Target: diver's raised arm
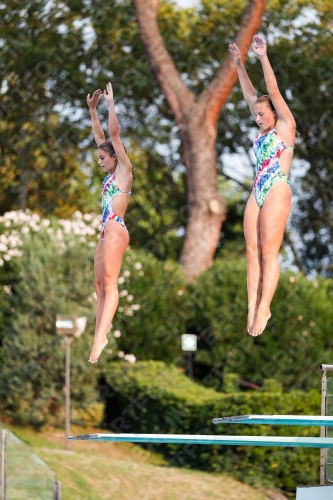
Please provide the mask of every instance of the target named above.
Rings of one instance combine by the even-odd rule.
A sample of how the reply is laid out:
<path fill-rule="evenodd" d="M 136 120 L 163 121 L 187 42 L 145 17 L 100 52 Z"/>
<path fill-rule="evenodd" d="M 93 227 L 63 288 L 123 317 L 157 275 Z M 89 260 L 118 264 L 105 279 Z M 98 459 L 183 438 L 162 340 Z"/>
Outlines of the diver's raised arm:
<path fill-rule="evenodd" d="M 104 90 L 104 96 L 108 104 L 109 117 L 108 120 L 108 125 L 111 142 L 117 157 L 120 171 L 129 170 L 132 176 L 132 166 L 130 161 L 125 150 L 120 137 L 120 130 L 115 110 L 113 92 L 112 86 L 110 82 L 107 85 L 106 90 Z"/>
<path fill-rule="evenodd" d="M 266 83 L 267 91 L 270 97 L 279 119 L 289 126 L 296 129 L 296 125 L 295 120 L 287 104 L 283 98 L 280 92 L 277 81 L 267 55 L 267 49 L 266 44 L 263 38 L 259 36 L 255 36 L 253 40 L 252 49 L 259 58 L 263 69 L 265 82 Z"/>
<path fill-rule="evenodd" d="M 228 45 L 228 49 L 234 57 L 234 61 L 236 65 L 239 79 L 242 91 L 245 99 L 249 107 L 252 115 L 253 113 L 253 109 L 254 103 L 257 99 L 257 95 L 254 87 L 246 71 L 244 64 L 243 65 L 241 54 L 236 44 L 232 43 Z"/>
<path fill-rule="evenodd" d="M 89 93 L 87 96 L 87 102 L 90 112 L 91 117 L 92 129 L 95 140 L 98 147 L 105 141 L 105 135 L 100 123 L 97 113 L 97 105 L 102 96 L 102 93 L 99 89 L 94 91 L 94 92 L 91 98 Z"/>

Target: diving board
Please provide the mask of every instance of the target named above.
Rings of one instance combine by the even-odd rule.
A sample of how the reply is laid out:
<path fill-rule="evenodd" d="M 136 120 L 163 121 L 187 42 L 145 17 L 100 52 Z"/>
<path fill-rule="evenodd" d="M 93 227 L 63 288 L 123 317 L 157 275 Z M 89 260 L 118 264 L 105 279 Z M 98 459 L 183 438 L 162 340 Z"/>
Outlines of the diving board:
<path fill-rule="evenodd" d="M 234 416 L 226 417 L 216 418 L 211 421 L 215 424 L 226 424 L 230 423 L 243 424 L 253 424 L 276 425 L 289 425 L 312 426 L 320 426 L 333 427 L 333 416 L 307 416 L 285 415 L 263 415 L 249 414 L 247 415 Z"/>
<path fill-rule="evenodd" d="M 213 445 L 251 446 L 288 447 L 321 448 L 333 448 L 333 438 L 299 437 L 255 436 L 235 436 L 201 435 L 159 434 L 134 434 L 130 433 L 114 434 L 106 434 L 99 433 L 95 434 L 86 434 L 67 437 L 70 441 L 79 440 L 107 441 L 112 442 L 152 443 L 172 444 Z"/>

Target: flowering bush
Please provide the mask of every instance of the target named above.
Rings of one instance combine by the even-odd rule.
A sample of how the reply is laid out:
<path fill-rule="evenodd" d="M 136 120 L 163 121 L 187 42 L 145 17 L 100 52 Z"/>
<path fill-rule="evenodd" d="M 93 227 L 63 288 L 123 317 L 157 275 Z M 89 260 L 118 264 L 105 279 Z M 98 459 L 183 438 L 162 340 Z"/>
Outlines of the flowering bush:
<path fill-rule="evenodd" d="M 38 215 L 28 210 L 25 211 L 19 210 L 8 212 L 0 217 L 0 266 L 3 266 L 5 261 L 9 261 L 14 257 L 18 257 L 22 255 L 21 248 L 23 244 L 24 238 L 30 234 L 45 230 L 58 244 L 64 251 L 68 246 L 78 243 L 88 243 L 88 246 L 95 247 L 95 242 L 100 230 L 100 216 L 95 214 L 82 214 L 78 211 L 74 213 L 71 219 L 59 219 L 54 218 L 50 219 L 42 218 Z"/>
<path fill-rule="evenodd" d="M 87 360 L 92 343 L 95 319 L 96 297 L 94 289 L 93 258 L 100 227 L 100 216 L 76 213 L 70 220 L 43 219 L 30 211 L 9 212 L 0 218 L 0 299 L 2 305 L 0 315 L 0 331 L 2 368 L 0 378 L 0 399 L 6 414 L 37 425 L 42 425 L 50 419 L 56 419 L 63 404 L 64 366 L 64 351 L 62 338 L 55 334 L 55 315 L 61 313 L 88 317 L 87 329 L 82 337 L 74 340 L 71 351 L 72 389 L 73 407 L 87 407 L 97 400 L 96 386 L 108 360 L 115 358 L 122 362 L 133 364 L 137 357 L 145 359 L 152 357 L 173 360 L 180 352 L 178 335 L 184 331 L 184 320 L 179 309 L 181 297 L 177 292 L 184 287 L 184 278 L 177 264 L 161 262 L 145 252 L 127 249 L 119 282 L 120 297 L 119 306 L 109 337 L 109 343 L 96 366 L 88 365 Z"/>

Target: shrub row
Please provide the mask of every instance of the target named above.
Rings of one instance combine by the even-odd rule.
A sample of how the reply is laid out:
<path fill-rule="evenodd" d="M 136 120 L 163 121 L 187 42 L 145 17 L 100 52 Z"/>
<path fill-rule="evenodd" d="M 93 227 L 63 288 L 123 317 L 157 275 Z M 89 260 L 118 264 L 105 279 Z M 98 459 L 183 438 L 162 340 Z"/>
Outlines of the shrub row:
<path fill-rule="evenodd" d="M 320 404 L 320 394 L 314 390 L 308 393 L 294 390 L 288 393 L 278 392 L 239 392 L 231 394 L 218 393 L 212 389 L 208 389 L 191 381 L 174 366 L 168 366 L 162 362 L 140 362 L 133 366 L 122 363 L 110 363 L 107 373 L 106 380 L 113 394 L 106 403 L 106 413 L 105 424 L 115 432 L 236 435 L 309 436 L 319 436 L 319 428 L 283 426 L 215 425 L 211 423 L 214 417 L 254 413 L 261 414 L 319 414 Z M 147 445 L 151 449 L 167 456 L 174 465 L 232 474 L 236 478 L 254 485 L 267 485 L 287 491 L 292 495 L 297 485 L 318 483 L 319 459 L 319 450 L 303 449 L 232 446 L 171 445 Z"/>

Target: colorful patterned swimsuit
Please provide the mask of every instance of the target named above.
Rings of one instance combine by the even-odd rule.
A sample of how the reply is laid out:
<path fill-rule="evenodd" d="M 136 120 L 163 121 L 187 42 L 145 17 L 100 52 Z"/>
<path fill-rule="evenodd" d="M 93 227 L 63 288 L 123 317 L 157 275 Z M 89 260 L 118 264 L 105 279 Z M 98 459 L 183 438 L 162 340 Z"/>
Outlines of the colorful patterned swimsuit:
<path fill-rule="evenodd" d="M 112 200 L 117 193 L 122 193 L 131 194 L 131 192 L 126 191 L 122 190 L 117 186 L 115 176 L 113 172 L 107 176 L 104 180 L 102 186 L 102 229 L 100 237 L 102 241 L 104 238 L 105 226 L 108 221 L 113 220 L 117 221 L 119 223 L 128 231 L 126 226 L 122 218 L 115 213 L 112 208 Z"/>
<path fill-rule="evenodd" d="M 281 171 L 279 164 L 279 159 L 282 153 L 286 149 L 295 149 L 284 144 L 279 138 L 275 128 L 264 135 L 258 135 L 255 140 L 253 146 L 256 159 L 256 176 L 254 182 L 254 196 L 259 207 L 262 208 L 267 195 L 272 186 L 278 181 L 285 181 L 289 186 L 290 184 L 288 176 Z"/>

